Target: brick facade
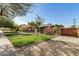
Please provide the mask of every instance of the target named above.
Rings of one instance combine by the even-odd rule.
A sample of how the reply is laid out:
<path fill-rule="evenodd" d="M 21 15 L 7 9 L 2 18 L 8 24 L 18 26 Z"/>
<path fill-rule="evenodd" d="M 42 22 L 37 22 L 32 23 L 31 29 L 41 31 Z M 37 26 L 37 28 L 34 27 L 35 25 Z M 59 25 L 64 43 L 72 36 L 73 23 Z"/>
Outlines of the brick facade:
<path fill-rule="evenodd" d="M 53 34 L 54 32 L 52 27 L 43 27 L 39 30 L 41 30 L 41 33 L 46 34 Z"/>

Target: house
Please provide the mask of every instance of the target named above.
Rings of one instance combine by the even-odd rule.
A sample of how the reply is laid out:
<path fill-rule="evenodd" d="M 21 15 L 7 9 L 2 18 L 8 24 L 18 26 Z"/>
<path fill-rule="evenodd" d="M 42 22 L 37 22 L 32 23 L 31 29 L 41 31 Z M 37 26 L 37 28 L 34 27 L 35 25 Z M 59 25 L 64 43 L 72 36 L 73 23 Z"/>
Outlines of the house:
<path fill-rule="evenodd" d="M 35 27 L 30 25 L 26 25 L 26 29 L 27 27 L 26 31 L 29 32 L 35 32 Z"/>
<path fill-rule="evenodd" d="M 35 30 L 35 28 L 33 26 L 29 25 L 27 25 L 23 24 L 19 26 L 19 30 L 22 31 L 30 32 L 34 32 Z"/>
<path fill-rule="evenodd" d="M 53 26 L 50 24 L 44 24 L 40 26 L 39 27 L 39 28 L 38 32 L 45 34 L 54 34 Z M 22 24 L 22 25 L 19 26 L 19 30 L 22 31 L 31 32 L 35 32 L 35 27 L 34 26 Z"/>
<path fill-rule="evenodd" d="M 40 29 L 40 33 L 47 34 L 54 34 L 53 26 L 50 24 L 44 24 L 39 27 Z"/>

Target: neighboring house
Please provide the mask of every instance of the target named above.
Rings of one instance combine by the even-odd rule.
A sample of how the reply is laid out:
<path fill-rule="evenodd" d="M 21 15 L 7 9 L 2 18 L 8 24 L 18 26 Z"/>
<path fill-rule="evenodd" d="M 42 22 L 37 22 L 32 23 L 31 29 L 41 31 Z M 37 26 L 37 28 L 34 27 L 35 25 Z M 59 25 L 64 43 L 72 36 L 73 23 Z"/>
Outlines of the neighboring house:
<path fill-rule="evenodd" d="M 26 26 L 27 25 L 23 24 L 19 26 L 19 31 L 26 31 Z"/>
<path fill-rule="evenodd" d="M 35 30 L 34 26 L 28 25 L 25 26 L 27 27 L 26 31 L 31 32 L 35 32 Z"/>
<path fill-rule="evenodd" d="M 43 34 L 57 34 L 55 33 L 60 34 L 60 29 L 62 28 L 56 29 L 54 25 L 48 24 L 44 24 L 40 26 L 39 27 L 38 32 L 42 33 Z M 30 32 L 35 32 L 35 27 L 34 26 L 22 24 L 22 25 L 19 26 L 19 30 L 21 31 Z M 54 30 L 54 28 L 55 28 L 55 29 Z"/>
<path fill-rule="evenodd" d="M 54 34 L 53 26 L 50 24 L 45 24 L 43 25 L 42 25 L 38 28 L 40 28 L 40 32 L 44 34 Z"/>
<path fill-rule="evenodd" d="M 30 32 L 34 32 L 35 30 L 35 28 L 33 26 L 29 25 L 27 25 L 23 24 L 19 26 L 19 30 L 22 31 Z"/>

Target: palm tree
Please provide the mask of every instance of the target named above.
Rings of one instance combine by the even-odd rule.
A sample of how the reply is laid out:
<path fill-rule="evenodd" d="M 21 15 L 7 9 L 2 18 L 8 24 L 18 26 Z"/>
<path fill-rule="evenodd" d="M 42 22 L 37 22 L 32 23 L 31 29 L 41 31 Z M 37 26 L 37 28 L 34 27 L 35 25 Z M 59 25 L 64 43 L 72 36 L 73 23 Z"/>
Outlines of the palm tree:
<path fill-rule="evenodd" d="M 11 18 L 15 18 L 17 16 L 21 16 L 26 15 L 26 14 L 32 5 L 33 4 L 23 3 L 0 3 L 0 16 L 5 16 Z"/>
<path fill-rule="evenodd" d="M 38 25 L 39 26 L 44 23 L 44 19 L 37 15 L 37 18 L 36 16 L 35 21 Z"/>
<path fill-rule="evenodd" d="M 37 31 L 37 24 L 33 21 L 29 22 L 28 21 L 28 25 L 30 25 L 35 28 L 35 34 Z"/>
<path fill-rule="evenodd" d="M 29 22 L 28 21 L 28 25 L 34 26 L 35 24 L 35 22 L 33 21 Z"/>
<path fill-rule="evenodd" d="M 36 32 L 37 34 L 39 30 L 40 32 L 39 26 L 40 26 L 44 23 L 44 19 L 37 15 L 37 18 L 36 16 L 35 21 Z"/>
<path fill-rule="evenodd" d="M 28 22 L 28 24 L 35 27 L 35 33 L 37 34 L 39 30 L 39 26 L 41 26 L 44 22 L 44 21 L 41 17 L 37 15 L 37 18 L 36 16 L 35 21 Z"/>

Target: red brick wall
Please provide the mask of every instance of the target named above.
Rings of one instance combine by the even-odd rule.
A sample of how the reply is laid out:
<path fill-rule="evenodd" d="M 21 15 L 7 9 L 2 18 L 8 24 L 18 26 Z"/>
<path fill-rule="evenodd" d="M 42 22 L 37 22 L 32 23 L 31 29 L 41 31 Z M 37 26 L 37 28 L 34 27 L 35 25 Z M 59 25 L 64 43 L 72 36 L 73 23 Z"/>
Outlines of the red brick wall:
<path fill-rule="evenodd" d="M 78 34 L 77 33 L 79 30 L 76 29 L 78 28 L 61 28 L 61 35 L 72 36 L 76 36 L 77 38 Z"/>

